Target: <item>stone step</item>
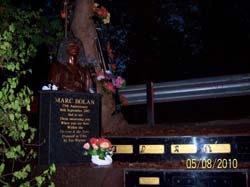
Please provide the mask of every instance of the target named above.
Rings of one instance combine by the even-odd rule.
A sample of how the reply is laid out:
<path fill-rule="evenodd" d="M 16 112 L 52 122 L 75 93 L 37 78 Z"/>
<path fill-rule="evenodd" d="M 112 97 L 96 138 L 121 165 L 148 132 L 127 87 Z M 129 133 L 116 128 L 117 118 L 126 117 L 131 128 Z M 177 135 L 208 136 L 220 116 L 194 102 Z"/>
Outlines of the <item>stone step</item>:
<path fill-rule="evenodd" d="M 164 164 L 142 163 L 127 163 L 114 161 L 112 165 L 106 166 L 96 166 L 90 163 L 86 163 L 68 166 L 57 166 L 57 173 L 52 177 L 57 187 L 108 187 L 112 186 L 117 187 L 155 187 L 153 186 L 162 187 L 233 187 L 249 187 L 250 170 L 248 169 L 181 169 L 173 163 Z"/>
<path fill-rule="evenodd" d="M 249 185 L 248 176 L 249 178 L 249 172 L 246 170 L 229 170 L 223 171 L 213 170 L 207 171 L 209 170 L 182 171 L 178 170 L 153 170 L 155 169 L 147 170 L 136 170 L 127 169 L 125 172 L 125 187 L 129 187 L 134 186 L 132 187 L 146 186 L 169 187 L 248 187 Z"/>

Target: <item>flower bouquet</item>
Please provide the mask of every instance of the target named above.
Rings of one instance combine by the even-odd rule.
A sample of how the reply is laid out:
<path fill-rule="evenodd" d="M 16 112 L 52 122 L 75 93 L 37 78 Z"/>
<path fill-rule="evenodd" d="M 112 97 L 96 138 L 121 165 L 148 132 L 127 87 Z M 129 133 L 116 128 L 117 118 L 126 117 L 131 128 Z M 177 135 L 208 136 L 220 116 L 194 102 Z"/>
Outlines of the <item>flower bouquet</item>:
<path fill-rule="evenodd" d="M 91 160 L 94 164 L 99 165 L 108 165 L 112 163 L 112 146 L 111 142 L 107 139 L 103 138 L 90 138 L 89 142 L 87 142 L 83 145 L 84 151 L 85 149 L 84 155 L 91 155 Z"/>

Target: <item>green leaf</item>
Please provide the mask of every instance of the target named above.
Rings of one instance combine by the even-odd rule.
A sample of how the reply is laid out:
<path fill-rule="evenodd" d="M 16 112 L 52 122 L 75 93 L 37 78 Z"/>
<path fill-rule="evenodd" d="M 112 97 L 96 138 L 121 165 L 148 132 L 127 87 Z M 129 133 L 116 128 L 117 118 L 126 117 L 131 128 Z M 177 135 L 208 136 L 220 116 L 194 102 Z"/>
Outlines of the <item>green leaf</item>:
<path fill-rule="evenodd" d="M 12 121 L 14 121 L 15 118 L 13 113 L 12 113 L 10 114 L 9 115 L 9 119 Z"/>
<path fill-rule="evenodd" d="M 52 164 L 50 167 L 50 174 L 52 174 L 56 172 L 56 168 L 55 164 Z"/>
<path fill-rule="evenodd" d="M 24 139 L 26 134 L 25 132 L 21 132 L 20 136 Z"/>
<path fill-rule="evenodd" d="M 19 187 L 30 187 L 30 183 L 31 182 L 27 181 L 26 182 L 20 185 Z"/>
<path fill-rule="evenodd" d="M 35 179 L 37 183 L 38 187 L 40 187 L 43 183 L 45 181 L 45 177 L 40 176 L 36 176 L 38 177 L 35 177 Z"/>
<path fill-rule="evenodd" d="M 15 27 L 14 24 L 11 24 L 9 27 L 9 31 L 14 32 L 15 31 Z"/>
<path fill-rule="evenodd" d="M 53 183 L 52 181 L 48 187 L 55 187 L 54 181 Z"/>

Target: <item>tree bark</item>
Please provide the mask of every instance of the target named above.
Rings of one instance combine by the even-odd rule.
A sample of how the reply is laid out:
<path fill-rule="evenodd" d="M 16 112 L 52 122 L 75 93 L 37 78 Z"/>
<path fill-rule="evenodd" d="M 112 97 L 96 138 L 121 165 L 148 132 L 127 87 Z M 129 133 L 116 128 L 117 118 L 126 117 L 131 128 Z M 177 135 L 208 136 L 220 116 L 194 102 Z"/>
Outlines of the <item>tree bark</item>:
<path fill-rule="evenodd" d="M 92 10 L 93 0 L 76 0 L 74 15 L 71 26 L 71 30 L 73 31 L 74 35 L 82 41 L 84 48 L 86 56 L 88 62 L 97 64 L 97 67 L 95 69 L 97 72 L 101 70 L 98 60 L 98 53 L 96 49 L 96 42 L 95 40 L 97 36 L 96 29 L 95 25 L 92 19 L 93 14 Z M 112 116 L 111 114 L 115 109 L 115 104 L 114 100 L 111 95 L 104 93 L 102 89 L 100 84 L 97 83 L 97 92 L 102 95 L 102 133 L 104 134 L 112 132 L 116 132 L 121 129 L 128 125 L 122 114 L 120 113 Z"/>

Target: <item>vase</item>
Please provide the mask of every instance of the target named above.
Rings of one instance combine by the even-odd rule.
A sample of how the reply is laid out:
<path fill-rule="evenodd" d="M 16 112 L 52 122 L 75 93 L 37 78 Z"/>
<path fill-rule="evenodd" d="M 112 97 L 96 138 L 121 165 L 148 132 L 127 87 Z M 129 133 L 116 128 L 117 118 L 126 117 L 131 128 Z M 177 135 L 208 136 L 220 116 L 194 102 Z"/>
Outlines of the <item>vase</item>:
<path fill-rule="evenodd" d="M 97 155 L 92 155 L 91 159 L 92 163 L 93 163 L 100 166 L 103 165 L 108 165 L 112 164 L 112 157 L 108 155 L 104 158 L 104 160 L 99 158 L 99 156 Z"/>

